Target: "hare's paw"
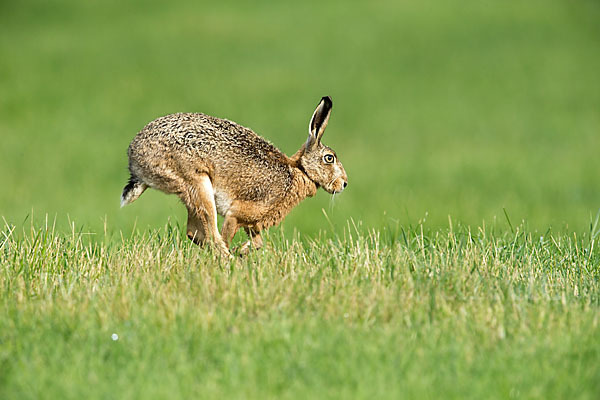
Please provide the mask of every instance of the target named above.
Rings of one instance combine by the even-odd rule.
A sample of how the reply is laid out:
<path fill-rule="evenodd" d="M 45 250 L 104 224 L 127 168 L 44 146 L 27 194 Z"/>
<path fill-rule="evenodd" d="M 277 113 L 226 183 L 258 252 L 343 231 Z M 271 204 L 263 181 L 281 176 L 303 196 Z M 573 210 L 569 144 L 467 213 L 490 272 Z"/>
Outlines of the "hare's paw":
<path fill-rule="evenodd" d="M 252 246 L 252 242 L 249 240 L 237 249 L 237 253 L 241 256 L 246 256 L 251 252 L 253 248 Z"/>
<path fill-rule="evenodd" d="M 242 245 L 242 246 L 238 248 L 236 252 L 241 256 L 246 256 L 251 252 L 254 250 L 258 250 L 258 249 L 262 248 L 263 244 L 261 236 L 257 233 L 257 234 L 253 235 L 251 240 L 249 240 Z"/>
<path fill-rule="evenodd" d="M 223 241 L 215 241 L 214 246 L 217 253 L 220 257 L 222 259 L 228 260 L 232 260 L 234 258 L 228 248 Z"/>

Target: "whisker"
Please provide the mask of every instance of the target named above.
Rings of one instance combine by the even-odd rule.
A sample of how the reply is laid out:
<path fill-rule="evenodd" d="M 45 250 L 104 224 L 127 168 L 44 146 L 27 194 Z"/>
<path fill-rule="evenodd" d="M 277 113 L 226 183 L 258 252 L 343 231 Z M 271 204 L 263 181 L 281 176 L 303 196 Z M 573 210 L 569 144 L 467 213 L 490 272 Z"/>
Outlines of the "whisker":
<path fill-rule="evenodd" d="M 331 197 L 329 206 L 329 210 L 332 211 L 333 209 L 333 205 L 334 207 L 336 193 L 334 192 Z"/>

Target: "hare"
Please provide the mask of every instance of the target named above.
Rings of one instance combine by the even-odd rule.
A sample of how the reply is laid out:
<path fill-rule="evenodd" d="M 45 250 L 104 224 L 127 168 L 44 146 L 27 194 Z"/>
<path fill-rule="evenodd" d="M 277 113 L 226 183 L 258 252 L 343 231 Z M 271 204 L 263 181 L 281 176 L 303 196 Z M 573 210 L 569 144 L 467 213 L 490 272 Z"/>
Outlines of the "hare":
<path fill-rule="evenodd" d="M 195 244 L 202 245 L 211 239 L 222 256 L 231 257 L 229 246 L 239 228 L 243 228 L 250 239 L 240 249 L 240 254 L 246 254 L 252 248 L 257 249 L 262 246 L 261 231 L 280 222 L 304 198 L 314 196 L 319 187 L 332 194 L 341 193 L 348 184 L 346 172 L 332 149 L 322 144 L 321 140 L 332 110 L 332 99 L 328 96 L 321 99 L 310 120 L 308 139 L 294 155 L 288 157 L 269 142 L 250 130 L 231 121 L 197 113 L 180 113 L 164 116 L 149 123 L 135 136 L 128 149 L 130 178 L 121 195 L 121 207 L 133 202 L 149 187 L 178 196 L 188 210 L 187 235 Z M 217 228 L 217 213 L 225 218 L 220 234 Z"/>

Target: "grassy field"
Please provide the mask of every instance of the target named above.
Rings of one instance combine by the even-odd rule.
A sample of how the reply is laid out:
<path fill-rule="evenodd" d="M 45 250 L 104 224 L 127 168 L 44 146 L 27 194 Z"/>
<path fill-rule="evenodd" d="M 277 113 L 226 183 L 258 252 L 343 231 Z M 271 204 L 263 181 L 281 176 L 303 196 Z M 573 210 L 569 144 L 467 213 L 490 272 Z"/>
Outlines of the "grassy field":
<path fill-rule="evenodd" d="M 422 227 L 370 233 L 351 225 L 336 239 L 302 242 L 296 237 L 270 236 L 266 250 L 229 263 L 220 262 L 208 252 L 199 252 L 171 226 L 116 244 L 111 239 L 100 245 L 77 233 L 59 235 L 46 227 L 15 235 L 8 226 L 0 243 L 0 398 L 79 398 L 457 398 L 596 399 L 600 393 L 600 320 L 598 226 L 587 235 L 552 235 L 537 238 L 521 226 L 508 233 L 498 233 L 493 226 L 472 230 L 459 226 L 429 233 Z"/>
<path fill-rule="evenodd" d="M 577 398 L 600 399 L 600 261 L 597 217 L 600 200 L 600 3 L 594 0 L 424 1 L 221 1 L 217 4 L 194 1 L 0 1 L 0 353 L 0 399 L 45 398 Z M 349 188 L 334 201 L 323 192 L 299 205 L 279 228 L 270 229 L 264 250 L 227 264 L 182 239 L 185 211 L 176 199 L 150 190 L 130 206 L 119 210 L 119 196 L 128 177 L 126 149 L 133 136 L 150 120 L 172 112 L 197 111 L 231 119 L 251 128 L 291 155 L 305 141 L 309 117 L 321 96 L 332 95 L 335 107 L 323 141 L 337 151 L 349 176 Z"/>
<path fill-rule="evenodd" d="M 260 1 L 247 4 L 230 0 L 208 5 L 192 2 L 59 1 L 48 2 L 23 0 L 0 5 L 0 180 L 0 214 L 18 225 L 30 214 L 57 216 L 60 225 L 68 228 L 66 215 L 91 230 L 102 231 L 105 217 L 112 229 L 130 232 L 135 221 L 141 229 L 162 227 L 169 218 L 184 223 L 186 213 L 174 198 L 150 192 L 126 210 L 119 210 L 119 196 L 127 178 L 126 148 L 133 137 L 149 120 L 175 111 L 199 111 L 232 119 L 257 131 L 291 155 L 306 138 L 308 121 L 321 95 L 332 95 L 335 107 L 324 141 L 338 152 L 349 175 L 349 189 L 329 211 L 329 198 L 323 193 L 301 205 L 285 223 L 313 235 L 326 224 L 321 208 L 327 209 L 335 229 L 342 230 L 349 216 L 377 229 L 394 220 L 406 225 L 426 218 L 431 227 L 445 227 L 448 216 L 474 227 L 502 216 L 504 207 L 515 221 L 527 220 L 532 229 L 582 230 L 599 208 L 600 126 L 600 6 L 597 1 L 469 1 L 281 2 Z"/>

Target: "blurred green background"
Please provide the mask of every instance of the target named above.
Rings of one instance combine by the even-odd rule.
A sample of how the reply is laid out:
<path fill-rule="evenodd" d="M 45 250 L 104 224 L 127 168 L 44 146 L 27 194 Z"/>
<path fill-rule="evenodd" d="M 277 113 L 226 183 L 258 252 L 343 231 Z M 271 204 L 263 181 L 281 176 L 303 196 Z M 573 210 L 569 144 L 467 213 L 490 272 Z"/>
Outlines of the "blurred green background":
<path fill-rule="evenodd" d="M 497 222 L 505 227 L 504 207 L 515 224 L 525 219 L 533 229 L 585 230 L 600 204 L 600 1 L 491 1 L 473 0 L 377 1 L 208 1 L 30 1 L 0 2 L 0 215 L 16 225 L 28 218 L 42 219 L 47 213 L 65 227 L 68 219 L 90 231 L 102 231 L 105 221 L 112 232 L 163 226 L 167 220 L 184 225 L 186 212 L 177 199 L 151 190 L 131 206 L 119 210 L 119 196 L 128 177 L 126 151 L 130 139 L 151 119 L 174 112 L 196 111 L 231 119 L 256 131 L 290 155 L 304 142 L 310 117 L 321 95 L 332 95 L 335 108 L 323 141 L 337 151 L 349 175 L 349 188 L 333 202 L 324 191 L 300 204 L 283 225 L 310 235 L 321 229 L 342 229 L 350 217 L 368 227 L 415 224 L 425 219 L 431 227 L 448 225 L 448 217 L 467 225 Z"/>

